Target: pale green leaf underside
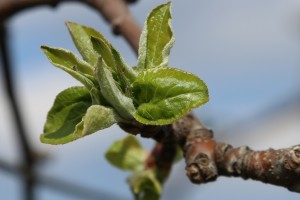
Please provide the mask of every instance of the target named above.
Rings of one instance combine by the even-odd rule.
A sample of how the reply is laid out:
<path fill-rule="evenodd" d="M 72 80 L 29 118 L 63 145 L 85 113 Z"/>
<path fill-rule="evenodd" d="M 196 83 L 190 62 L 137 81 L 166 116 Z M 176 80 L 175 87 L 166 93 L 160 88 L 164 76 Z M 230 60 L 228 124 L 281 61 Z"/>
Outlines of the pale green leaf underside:
<path fill-rule="evenodd" d="M 131 84 L 134 80 L 136 76 L 136 72 L 129 66 L 127 65 L 119 53 L 116 49 L 112 47 L 112 45 L 108 43 L 104 40 L 100 38 L 91 37 L 91 41 L 94 49 L 103 60 L 107 66 L 110 70 L 113 76 L 115 81 L 119 84 L 124 94 L 128 96 L 131 94 L 130 90 L 130 86 Z"/>
<path fill-rule="evenodd" d="M 104 40 L 108 43 L 108 42 L 103 35 L 94 29 L 89 27 L 85 26 L 72 22 L 66 22 L 66 24 L 76 47 L 82 56 L 84 60 L 91 64 L 94 68 L 95 67 L 97 62 L 98 56 L 94 51 L 93 46 L 91 42 L 91 37 L 94 36 L 92 37 L 100 38 Z"/>
<path fill-rule="evenodd" d="M 98 82 L 102 93 L 104 97 L 111 106 L 117 111 L 120 116 L 126 119 L 133 119 L 133 114 L 135 111 L 135 109 L 131 98 L 126 97 L 117 86 L 115 80 L 114 80 L 111 72 L 105 64 L 102 59 L 103 58 L 99 58 L 97 65 L 96 72 Z"/>
<path fill-rule="evenodd" d="M 70 142 L 74 140 L 78 139 L 78 136 L 74 133 L 76 125 L 81 121 L 88 108 L 92 105 L 92 101 L 88 90 L 84 87 L 73 87 L 65 90 L 58 94 L 51 109 L 50 110 L 47 116 L 47 119 L 44 128 L 44 133 L 39 137 L 43 143 L 54 144 L 62 144 Z"/>
<path fill-rule="evenodd" d="M 91 105 L 87 110 L 82 120 L 78 125 L 77 123 L 76 129 L 74 134 L 81 137 L 109 127 L 115 123 L 117 122 L 118 117 L 117 115 L 112 108 L 105 107 L 100 105 Z"/>
<path fill-rule="evenodd" d="M 73 77 L 79 81 L 85 86 L 89 89 L 90 89 L 94 86 L 93 82 L 90 78 L 93 74 L 93 70 L 91 66 L 87 63 L 83 61 L 78 58 L 71 52 L 61 48 L 55 48 L 47 46 L 42 46 L 41 48 L 52 64 L 68 73 Z"/>
<path fill-rule="evenodd" d="M 105 155 L 106 159 L 114 166 L 124 170 L 135 170 L 143 167 L 145 158 L 146 158 L 146 153 L 141 146 L 138 141 L 134 136 L 127 136 L 127 137 L 121 140 L 115 141 L 112 145 L 108 150 Z"/>
<path fill-rule="evenodd" d="M 150 68 L 167 66 L 169 57 L 170 50 L 175 40 L 171 26 L 171 14 L 170 10 L 171 4 L 169 1 L 169 3 L 163 4 L 157 7 L 151 11 L 146 20 L 141 36 L 139 46 L 139 55 L 138 60 L 137 71 L 141 71 L 141 70 Z"/>
<path fill-rule="evenodd" d="M 178 69 L 164 67 L 166 68 L 156 68 L 143 71 L 139 74 L 136 80 L 133 84 L 133 95 L 138 106 L 138 107 L 134 115 L 137 121 L 145 124 L 160 125 L 169 124 L 179 119 L 189 112 L 193 108 L 195 108 L 205 103 L 209 100 L 208 91 L 207 87 L 203 81 L 194 75 Z"/>

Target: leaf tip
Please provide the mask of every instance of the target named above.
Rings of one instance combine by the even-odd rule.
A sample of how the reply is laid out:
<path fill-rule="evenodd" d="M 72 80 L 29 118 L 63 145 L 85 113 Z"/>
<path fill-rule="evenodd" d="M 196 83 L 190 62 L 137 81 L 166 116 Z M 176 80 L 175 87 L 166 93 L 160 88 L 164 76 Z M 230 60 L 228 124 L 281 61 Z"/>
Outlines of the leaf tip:
<path fill-rule="evenodd" d="M 40 49 L 44 51 L 49 49 L 49 47 L 45 45 L 41 45 L 40 48 L 42 48 Z"/>
<path fill-rule="evenodd" d="M 55 145 L 60 143 L 57 143 L 53 142 L 50 138 L 50 140 L 45 137 L 45 133 L 44 133 L 40 135 L 40 141 L 45 144 L 50 144 Z"/>
<path fill-rule="evenodd" d="M 69 28 L 74 25 L 76 25 L 76 23 L 71 21 L 65 21 L 65 25 Z"/>

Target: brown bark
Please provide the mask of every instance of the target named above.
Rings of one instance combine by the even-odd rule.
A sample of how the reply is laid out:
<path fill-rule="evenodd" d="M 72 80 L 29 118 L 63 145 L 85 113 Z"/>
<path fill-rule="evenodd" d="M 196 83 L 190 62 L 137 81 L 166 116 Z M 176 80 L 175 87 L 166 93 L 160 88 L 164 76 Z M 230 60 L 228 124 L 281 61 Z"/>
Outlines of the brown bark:
<path fill-rule="evenodd" d="M 129 132 L 136 134 L 140 132 L 143 137 L 150 137 L 159 142 L 155 147 L 149 157 L 146 164 L 149 168 L 155 166 L 162 172 L 158 179 L 163 181 L 169 174 L 174 157 L 176 153 L 176 145 L 179 144 L 183 151 L 186 164 L 186 173 L 192 183 L 204 183 L 215 180 L 219 175 L 228 176 L 237 176 L 246 179 L 250 178 L 264 182 L 285 187 L 291 191 L 300 192 L 300 146 L 295 146 L 284 149 L 275 150 L 271 149 L 264 151 L 254 151 L 247 147 L 240 147 L 234 148 L 228 144 L 216 142 L 213 138 L 212 131 L 205 128 L 197 118 L 193 114 L 189 114 L 178 121 L 168 126 L 153 126 L 131 127 L 127 125 L 120 124 L 120 127 Z M 87 0 L 83 2 L 99 11 L 102 15 L 113 28 L 113 31 L 123 36 L 137 53 L 139 38 L 141 31 L 128 9 L 123 0 Z M 50 5 L 54 6 L 63 1 L 55 0 L 21 0 L 17 1 L 7 0 L 2 0 L 0 4 L 0 21 L 4 21 L 7 18 L 24 9 L 40 5 Z"/>
<path fill-rule="evenodd" d="M 249 148 L 245 146 L 243 147 L 233 148 L 230 144 L 218 143 L 215 147 L 215 159 L 218 169 L 220 175 L 229 176 L 237 176 L 246 179 L 250 178 L 256 180 L 262 181 L 262 182 L 285 187 L 291 191 L 300 192 L 300 145 L 295 146 L 287 148 L 277 150 L 271 149 L 264 151 L 254 151 Z"/>
<path fill-rule="evenodd" d="M 212 138 L 213 136 L 212 132 L 204 127 L 193 115 L 188 115 L 177 122 L 173 124 L 174 130 L 177 134 L 186 136 L 186 141 L 182 146 L 186 162 L 186 173 L 192 183 L 203 183 L 216 180 L 217 176 L 231 176 L 240 177 L 246 179 L 252 179 L 271 184 L 285 187 L 291 191 L 300 192 L 300 145 L 298 145 L 278 150 L 270 149 L 263 151 L 254 151 L 246 146 L 234 148 L 229 144 L 217 142 Z"/>

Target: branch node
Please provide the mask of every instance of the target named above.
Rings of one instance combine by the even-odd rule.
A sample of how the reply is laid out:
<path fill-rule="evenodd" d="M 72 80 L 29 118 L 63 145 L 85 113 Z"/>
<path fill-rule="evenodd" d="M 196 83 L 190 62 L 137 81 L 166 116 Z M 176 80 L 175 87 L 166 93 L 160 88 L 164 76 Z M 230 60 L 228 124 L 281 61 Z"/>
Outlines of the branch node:
<path fill-rule="evenodd" d="M 300 146 L 296 146 L 294 147 L 287 153 L 286 158 L 284 162 L 284 167 L 288 170 L 299 171 L 300 174 Z"/>
<path fill-rule="evenodd" d="M 204 155 L 207 156 L 204 154 L 203 154 L 199 157 L 201 157 L 198 161 L 199 162 L 192 163 L 186 166 L 186 174 L 189 178 L 191 182 L 199 184 L 202 183 L 204 183 L 216 180 L 216 179 L 218 175 L 215 164 L 214 166 L 212 161 L 211 163 L 208 158 L 202 157 Z"/>

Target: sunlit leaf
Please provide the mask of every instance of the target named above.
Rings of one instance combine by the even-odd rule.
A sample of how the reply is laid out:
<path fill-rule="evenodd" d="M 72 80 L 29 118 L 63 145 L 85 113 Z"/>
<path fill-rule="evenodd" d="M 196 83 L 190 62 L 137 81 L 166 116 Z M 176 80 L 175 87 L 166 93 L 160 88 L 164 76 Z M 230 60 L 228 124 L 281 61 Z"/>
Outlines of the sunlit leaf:
<path fill-rule="evenodd" d="M 94 85 L 93 81 L 91 79 L 93 74 L 93 70 L 91 66 L 87 63 L 83 61 L 78 58 L 71 52 L 61 48 L 55 48 L 47 46 L 42 46 L 41 48 L 52 64 L 68 73 L 72 76 L 79 81 L 89 89 L 91 89 Z"/>
<path fill-rule="evenodd" d="M 171 4 L 169 1 L 169 3 L 163 4 L 157 7 L 151 11 L 146 20 L 141 36 L 139 46 L 139 51 L 138 64 L 136 70 L 139 71 L 150 68 L 167 66 L 171 47 L 172 47 L 175 40 L 171 26 L 171 14 L 170 10 Z"/>
<path fill-rule="evenodd" d="M 81 121 L 87 110 L 92 104 L 91 97 L 88 90 L 84 87 L 72 87 L 65 90 L 58 94 L 51 109 L 50 110 L 47 116 L 47 119 L 44 128 L 44 132 L 40 138 L 43 143 L 54 144 L 62 144 L 70 142 L 79 138 L 75 133 L 74 135 L 75 128 L 77 124 Z"/>
<path fill-rule="evenodd" d="M 120 116 L 126 119 L 133 119 L 133 113 L 135 112 L 135 108 L 133 104 L 132 99 L 125 96 L 116 84 L 115 80 L 114 80 L 111 72 L 104 62 L 103 62 L 102 58 L 99 58 L 99 60 L 97 64 L 96 73 L 96 74 L 101 91 L 104 97 L 111 106 L 116 109 L 116 110 Z"/>
<path fill-rule="evenodd" d="M 101 39 L 92 37 L 91 39 L 95 52 L 97 52 L 102 58 L 112 73 L 114 78 L 116 81 L 120 86 L 124 94 L 125 94 L 129 97 L 131 93 L 130 91 L 130 87 L 131 83 L 135 80 L 136 74 L 132 68 L 126 64 L 124 60 L 119 53 L 112 45 Z"/>
<path fill-rule="evenodd" d="M 105 37 L 100 33 L 94 29 L 89 27 L 85 26 L 72 22 L 66 22 L 66 24 L 70 33 L 74 43 L 84 60 L 91 64 L 94 68 L 95 67 L 97 62 L 98 56 L 95 52 L 93 48 L 93 46 L 91 42 L 91 38 L 92 36 L 98 38 L 100 38 L 106 41 Z"/>
<path fill-rule="evenodd" d="M 194 75 L 178 69 L 164 67 L 166 68 L 156 68 L 143 71 L 139 74 L 136 80 L 133 84 L 133 94 L 135 101 L 135 103 L 138 107 L 134 115 L 137 121 L 145 124 L 160 125 L 169 124 L 179 119 L 189 112 L 193 108 L 195 108 L 205 103 L 209 100 L 208 91 L 207 87 L 203 81 Z"/>

